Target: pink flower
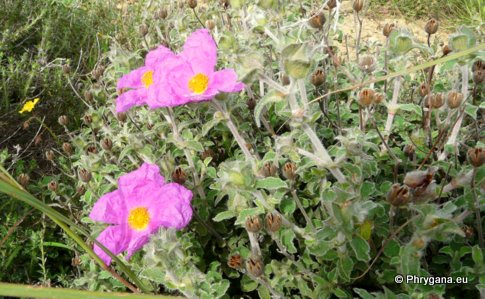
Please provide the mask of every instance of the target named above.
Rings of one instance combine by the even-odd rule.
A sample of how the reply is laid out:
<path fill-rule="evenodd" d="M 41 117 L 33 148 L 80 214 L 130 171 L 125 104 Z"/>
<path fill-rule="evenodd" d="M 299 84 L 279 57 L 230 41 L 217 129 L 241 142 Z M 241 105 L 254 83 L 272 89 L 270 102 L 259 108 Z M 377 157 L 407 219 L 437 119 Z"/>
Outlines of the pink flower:
<path fill-rule="evenodd" d="M 149 53 L 153 59 L 147 59 L 146 66 L 136 70 L 122 78 L 118 84 L 118 88 L 128 87 L 133 88 L 128 95 L 122 94 L 117 101 L 117 112 L 127 111 L 130 107 L 146 104 L 152 109 L 162 107 L 183 105 L 187 103 L 211 100 L 220 92 L 239 92 L 244 88 L 244 84 L 237 81 L 237 75 L 233 69 L 226 69 L 215 71 L 217 60 L 217 47 L 215 42 L 208 31 L 200 28 L 188 37 L 181 53 L 177 55 L 162 45 L 155 50 Z M 148 69 L 150 73 L 150 84 L 148 88 L 144 89 L 140 81 Z M 122 82 L 131 80 L 138 84 L 119 84 Z M 130 79 L 123 79 L 131 75 Z"/>
<path fill-rule="evenodd" d="M 120 177 L 118 181 L 119 189 L 102 196 L 95 204 L 89 216 L 93 220 L 111 224 L 96 239 L 116 255 L 127 250 L 127 259 L 149 241 L 150 235 L 157 232 L 160 227 L 181 229 L 190 222 L 192 215 L 192 209 L 190 204 L 192 197 L 192 192 L 179 184 L 173 183 L 165 184 L 164 178 L 160 175 L 158 166 L 145 162 L 140 168 Z M 111 257 L 95 244 L 94 251 L 108 266 L 111 262 Z"/>

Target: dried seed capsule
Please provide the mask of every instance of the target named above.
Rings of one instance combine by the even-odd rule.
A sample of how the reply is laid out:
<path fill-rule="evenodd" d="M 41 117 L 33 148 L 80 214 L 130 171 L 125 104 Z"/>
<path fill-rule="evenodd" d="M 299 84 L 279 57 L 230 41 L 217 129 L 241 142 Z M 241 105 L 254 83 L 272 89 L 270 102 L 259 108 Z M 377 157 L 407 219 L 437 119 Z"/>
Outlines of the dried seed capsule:
<path fill-rule="evenodd" d="M 297 168 L 296 164 L 292 162 L 286 162 L 283 167 L 283 176 L 288 179 L 291 180 L 295 180 L 296 176 L 296 172 Z"/>
<path fill-rule="evenodd" d="M 51 150 L 49 150 L 45 152 L 45 156 L 48 161 L 53 161 L 55 157 L 55 155 L 53 151 Z"/>
<path fill-rule="evenodd" d="M 275 213 L 267 213 L 266 216 L 266 228 L 271 232 L 277 232 L 280 228 L 282 224 L 282 219 L 280 215 Z"/>
<path fill-rule="evenodd" d="M 472 72 L 475 72 L 477 70 L 485 70 L 485 62 L 482 60 L 479 59 L 475 61 L 472 66 Z"/>
<path fill-rule="evenodd" d="M 70 143 L 64 142 L 62 146 L 63 150 L 68 156 L 72 155 L 74 151 L 72 145 Z"/>
<path fill-rule="evenodd" d="M 407 186 L 400 186 L 402 185 L 396 183 L 392 185 L 387 195 L 387 200 L 391 205 L 396 206 L 400 206 L 404 205 L 408 203 L 410 199 L 410 194 L 409 190 Z"/>
<path fill-rule="evenodd" d="M 448 54 L 452 52 L 451 48 L 447 45 L 445 45 L 442 50 L 443 52 L 443 56 L 447 56 Z"/>
<path fill-rule="evenodd" d="M 376 66 L 376 62 L 374 57 L 369 55 L 365 55 L 367 56 L 362 56 L 359 61 L 359 66 L 360 70 L 365 71 L 363 72 L 371 73 L 375 70 Z"/>
<path fill-rule="evenodd" d="M 206 28 L 210 30 L 213 30 L 215 27 L 215 22 L 212 20 L 207 20 L 205 23 Z"/>
<path fill-rule="evenodd" d="M 260 171 L 261 175 L 265 177 L 270 177 L 275 176 L 277 172 L 277 168 L 274 164 L 270 162 L 266 162 L 263 166 L 261 170 Z"/>
<path fill-rule="evenodd" d="M 469 226 L 465 226 L 463 229 L 464 232 L 466 237 L 469 239 L 473 238 L 475 234 L 474 230 L 473 228 Z"/>
<path fill-rule="evenodd" d="M 246 104 L 249 110 L 253 111 L 256 105 L 256 100 L 252 97 L 251 97 L 247 100 Z"/>
<path fill-rule="evenodd" d="M 58 123 L 63 126 L 67 126 L 68 122 L 68 117 L 65 115 L 61 115 L 58 119 Z"/>
<path fill-rule="evenodd" d="M 315 87 L 322 85 L 325 81 L 325 73 L 323 69 L 318 69 L 312 74 L 311 78 L 311 82 Z"/>
<path fill-rule="evenodd" d="M 188 0 L 188 4 L 191 9 L 195 9 L 197 6 L 197 0 Z"/>
<path fill-rule="evenodd" d="M 86 151 L 89 155 L 89 153 L 95 154 L 97 153 L 97 149 L 95 145 L 91 145 L 86 148 Z"/>
<path fill-rule="evenodd" d="M 428 84 L 424 83 L 420 85 L 419 91 L 421 96 L 424 97 L 430 93 L 430 88 Z"/>
<path fill-rule="evenodd" d="M 241 269 L 243 265 L 243 261 L 242 257 L 238 254 L 234 254 L 234 255 L 229 256 L 228 261 L 228 263 L 227 263 L 229 267 L 237 270 Z"/>
<path fill-rule="evenodd" d="M 105 138 L 100 142 L 101 144 L 101 146 L 104 150 L 109 151 L 113 148 L 112 147 L 113 143 L 112 143 L 111 139 L 107 138 Z"/>
<path fill-rule="evenodd" d="M 86 183 L 90 181 L 92 177 L 91 172 L 85 169 L 80 169 L 78 172 L 79 176 L 81 180 L 82 181 Z"/>
<path fill-rule="evenodd" d="M 448 106 L 450 109 L 454 109 L 460 106 L 462 102 L 463 98 L 463 94 L 456 91 L 450 91 L 447 96 L 447 102 Z"/>
<path fill-rule="evenodd" d="M 481 69 L 478 69 L 473 72 L 473 80 L 475 84 L 480 84 L 484 82 L 485 80 L 485 70 Z"/>
<path fill-rule="evenodd" d="M 21 185 L 25 188 L 28 186 L 30 179 L 29 175 L 24 173 L 23 173 L 18 176 L 17 180 L 20 184 Z"/>
<path fill-rule="evenodd" d="M 261 257 L 257 256 L 252 256 L 254 257 L 249 258 L 246 263 L 246 268 L 249 273 L 256 277 L 260 277 L 263 273 L 264 269 L 264 265 L 262 260 Z"/>
<path fill-rule="evenodd" d="M 227 9 L 230 5 L 230 0 L 220 0 L 220 2 L 224 9 Z"/>
<path fill-rule="evenodd" d="M 384 95 L 383 93 L 376 93 L 375 95 L 374 102 L 375 104 L 379 104 L 384 101 L 385 96 Z"/>
<path fill-rule="evenodd" d="M 321 29 L 323 26 L 326 20 L 325 16 L 322 11 L 318 13 L 314 13 L 309 20 L 309 25 L 313 28 L 317 29 Z"/>
<path fill-rule="evenodd" d="M 410 161 L 411 160 L 414 158 L 415 152 L 415 146 L 412 144 L 406 144 L 404 148 L 404 153 Z"/>
<path fill-rule="evenodd" d="M 125 122 L 127 118 L 127 117 L 126 113 L 120 112 L 122 113 L 117 113 L 116 116 L 118 120 L 118 121 L 123 122 Z"/>
<path fill-rule="evenodd" d="M 329 9 L 330 10 L 331 10 L 337 6 L 337 4 L 336 0 L 329 0 L 327 4 L 327 5 Z"/>
<path fill-rule="evenodd" d="M 84 195 L 84 194 L 86 191 L 85 187 L 82 184 L 80 187 L 79 185 L 76 189 L 76 194 L 80 195 Z"/>
<path fill-rule="evenodd" d="M 389 37 L 391 33 L 395 28 L 395 24 L 391 23 L 387 23 L 387 25 L 386 23 L 383 29 L 383 35 L 387 38 Z"/>
<path fill-rule="evenodd" d="M 444 97 L 442 93 L 439 93 L 431 95 L 429 101 L 432 108 L 437 109 L 438 109 L 444 105 Z"/>
<path fill-rule="evenodd" d="M 468 150 L 467 155 L 469 163 L 473 166 L 477 168 L 482 166 L 485 162 L 485 150 L 484 148 L 476 147 L 477 148 L 472 148 Z"/>
<path fill-rule="evenodd" d="M 47 186 L 49 190 L 55 192 L 58 188 L 58 183 L 55 181 L 53 180 L 49 182 Z"/>
<path fill-rule="evenodd" d="M 367 106 L 373 103 L 375 99 L 375 92 L 373 89 L 367 88 L 365 88 L 361 90 L 359 94 L 359 104 L 363 106 Z"/>
<path fill-rule="evenodd" d="M 28 129 L 30 126 L 30 122 L 28 121 L 24 121 L 22 126 L 24 130 Z"/>
<path fill-rule="evenodd" d="M 70 65 L 68 64 L 64 64 L 62 67 L 63 73 L 67 75 L 70 73 L 71 69 Z"/>
<path fill-rule="evenodd" d="M 162 18 L 162 20 L 167 18 L 168 14 L 167 10 L 165 8 L 161 8 L 158 12 L 157 15 L 161 20 Z"/>
<path fill-rule="evenodd" d="M 354 0 L 353 4 L 353 8 L 358 14 L 362 9 L 364 4 L 364 0 Z"/>
<path fill-rule="evenodd" d="M 139 34 L 143 36 L 146 36 L 148 33 L 148 26 L 145 24 L 141 24 L 139 27 Z"/>
<path fill-rule="evenodd" d="M 186 172 L 182 169 L 179 167 L 177 167 L 172 173 L 172 180 L 177 183 L 182 185 L 185 183 L 186 179 Z"/>
<path fill-rule="evenodd" d="M 289 76 L 285 75 L 284 74 L 281 78 L 282 85 L 285 86 L 289 85 L 290 84 L 290 80 Z"/>
<path fill-rule="evenodd" d="M 93 95 L 91 91 L 85 91 L 84 93 L 84 97 L 87 102 L 92 102 L 93 98 Z"/>
<path fill-rule="evenodd" d="M 90 125 L 91 124 L 93 120 L 91 115 L 85 115 L 83 118 L 83 120 L 86 125 Z"/>
<path fill-rule="evenodd" d="M 262 226 L 261 221 L 259 216 L 248 216 L 246 220 L 246 224 L 245 226 L 247 231 L 251 232 L 256 233 L 260 231 Z"/>
<path fill-rule="evenodd" d="M 439 26 L 439 22 L 436 19 L 432 18 L 426 23 L 425 28 L 424 28 L 426 32 L 430 35 L 435 34 L 438 30 Z"/>
<path fill-rule="evenodd" d="M 210 157 L 214 160 L 216 156 L 214 151 L 210 148 L 209 148 L 205 150 L 204 150 L 201 155 L 201 159 L 204 160 Z"/>
<path fill-rule="evenodd" d="M 417 170 L 417 171 L 408 172 L 405 177 L 403 181 L 404 184 L 414 189 L 414 188 L 426 186 L 430 184 L 432 180 L 434 173 L 433 171 L 429 170 L 425 171 L 421 171 Z"/>
<path fill-rule="evenodd" d="M 43 140 L 41 135 L 37 135 L 34 139 L 34 144 L 37 145 L 43 141 L 41 140 Z"/>

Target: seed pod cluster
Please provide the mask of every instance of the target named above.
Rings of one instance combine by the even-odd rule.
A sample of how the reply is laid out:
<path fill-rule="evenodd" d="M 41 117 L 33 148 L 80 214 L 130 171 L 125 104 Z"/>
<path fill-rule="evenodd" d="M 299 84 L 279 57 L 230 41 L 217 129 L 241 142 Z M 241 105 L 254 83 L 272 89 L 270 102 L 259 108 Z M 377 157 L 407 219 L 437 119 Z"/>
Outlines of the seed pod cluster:
<path fill-rule="evenodd" d="M 290 180 L 295 180 L 296 178 L 296 173 L 297 167 L 295 163 L 291 162 L 286 162 L 283 167 L 283 171 L 282 169 L 283 175 L 284 177 Z"/>
<path fill-rule="evenodd" d="M 262 260 L 261 257 L 257 256 L 251 256 L 246 262 L 246 270 L 252 275 L 256 277 L 260 277 L 264 272 L 264 265 Z"/>
<path fill-rule="evenodd" d="M 450 91 L 447 96 L 447 102 L 448 106 L 450 109 L 454 109 L 460 106 L 463 100 L 463 94 L 459 92 L 455 91 Z"/>
<path fill-rule="evenodd" d="M 477 168 L 482 166 L 485 162 L 485 148 L 477 147 L 468 150 L 467 155 L 468 160 L 469 162 L 472 166 Z"/>
<path fill-rule="evenodd" d="M 326 76 L 324 70 L 320 68 L 319 68 L 312 74 L 311 79 L 311 83 L 316 87 L 321 86 L 325 81 Z"/>
<path fill-rule="evenodd" d="M 277 173 L 277 166 L 270 162 L 266 162 L 263 166 L 260 171 L 260 174 L 264 177 L 272 177 L 276 175 Z"/>
<path fill-rule="evenodd" d="M 262 226 L 262 224 L 259 216 L 251 216 L 247 217 L 245 225 L 247 231 L 254 233 L 256 233 L 260 231 Z"/>
<path fill-rule="evenodd" d="M 475 84 L 480 84 L 484 82 L 485 82 L 485 62 L 482 60 L 476 60 L 473 65 L 472 68 L 473 75 L 472 78 Z"/>
<path fill-rule="evenodd" d="M 444 104 L 444 97 L 442 93 L 438 93 L 434 94 L 430 95 L 432 96 L 428 96 L 429 100 L 429 104 L 433 109 L 437 109 L 441 108 Z"/>
<path fill-rule="evenodd" d="M 369 88 L 365 88 L 360 91 L 358 96 L 359 104 L 362 106 L 368 106 L 374 103 L 375 99 L 375 94 L 376 94 L 374 90 Z"/>
<path fill-rule="evenodd" d="M 397 207 L 400 206 L 405 205 L 410 201 L 411 197 L 408 187 L 404 185 L 402 186 L 397 183 L 392 185 L 387 195 L 387 201 L 392 205 Z"/>
<path fill-rule="evenodd" d="M 110 138 L 105 138 L 103 139 L 102 139 L 100 143 L 102 148 L 107 151 L 110 151 L 112 149 L 113 143 Z"/>
<path fill-rule="evenodd" d="M 266 222 L 266 226 L 267 230 L 273 233 L 277 232 L 280 228 L 282 224 L 282 219 L 280 215 L 275 213 L 267 213 L 265 218 Z"/>
<path fill-rule="evenodd" d="M 82 182 L 86 183 L 90 181 L 92 177 L 91 172 L 89 170 L 82 168 L 78 170 L 78 173 L 80 178 Z"/>
<path fill-rule="evenodd" d="M 72 145 L 70 143 L 66 142 L 64 142 L 62 146 L 63 151 L 69 156 L 71 156 L 72 155 L 74 151 Z"/>
<path fill-rule="evenodd" d="M 241 269 L 243 266 L 243 259 L 240 254 L 236 254 L 229 256 L 228 261 L 227 263 L 229 267 L 237 270 Z"/>

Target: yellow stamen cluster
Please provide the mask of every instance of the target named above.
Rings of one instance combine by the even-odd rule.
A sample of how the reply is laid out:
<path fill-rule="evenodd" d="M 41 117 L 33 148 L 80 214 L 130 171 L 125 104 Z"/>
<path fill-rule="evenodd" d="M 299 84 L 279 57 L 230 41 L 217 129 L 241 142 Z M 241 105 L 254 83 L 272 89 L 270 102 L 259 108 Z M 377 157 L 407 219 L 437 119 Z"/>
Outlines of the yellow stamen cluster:
<path fill-rule="evenodd" d="M 131 210 L 128 217 L 128 223 L 131 228 L 139 231 L 143 230 L 147 228 L 150 221 L 150 215 L 147 208 L 143 207 L 138 207 Z"/>
<path fill-rule="evenodd" d="M 146 71 L 142 76 L 141 80 L 145 87 L 145 88 L 149 88 L 153 83 L 153 71 Z"/>
<path fill-rule="evenodd" d="M 204 93 L 207 89 L 209 81 L 209 79 L 205 74 L 199 73 L 198 73 L 189 80 L 188 85 L 189 90 L 196 94 L 200 94 Z"/>

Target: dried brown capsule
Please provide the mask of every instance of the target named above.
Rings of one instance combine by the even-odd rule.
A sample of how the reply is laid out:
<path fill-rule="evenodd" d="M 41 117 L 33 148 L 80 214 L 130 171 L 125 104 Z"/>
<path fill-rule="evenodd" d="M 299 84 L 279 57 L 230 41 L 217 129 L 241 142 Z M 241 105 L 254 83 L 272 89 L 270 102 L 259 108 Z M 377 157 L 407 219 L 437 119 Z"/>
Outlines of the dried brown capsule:
<path fill-rule="evenodd" d="M 247 231 L 251 232 L 256 233 L 260 231 L 262 226 L 261 221 L 259 216 L 251 216 L 247 217 L 245 225 Z"/>
<path fill-rule="evenodd" d="M 76 194 L 80 195 L 84 195 L 84 194 L 86 191 L 85 187 L 81 185 L 80 187 L 79 185 L 76 189 Z"/>
<path fill-rule="evenodd" d="M 475 233 L 475 232 L 473 228 L 469 226 L 465 226 L 463 229 L 463 231 L 465 234 L 466 238 L 470 239 L 474 237 Z"/>
<path fill-rule="evenodd" d="M 257 256 L 253 256 L 246 261 L 246 268 L 248 272 L 252 275 L 256 277 L 260 277 L 263 274 L 264 270 L 264 265 L 262 260 L 261 257 Z"/>
<path fill-rule="evenodd" d="M 358 14 L 361 11 L 364 5 L 364 0 L 354 0 L 353 4 L 353 8 Z"/>
<path fill-rule="evenodd" d="M 430 170 L 422 171 L 418 170 L 416 171 L 408 172 L 405 177 L 403 181 L 404 184 L 411 188 L 425 187 L 429 185 L 431 182 L 433 178 L 434 172 Z"/>
<path fill-rule="evenodd" d="M 473 72 L 473 76 L 472 77 L 475 84 L 480 84 L 484 82 L 485 80 L 485 70 L 479 69 L 478 69 Z"/>
<path fill-rule="evenodd" d="M 383 102 L 385 97 L 383 93 L 376 93 L 375 95 L 374 102 L 375 104 L 379 104 Z"/>
<path fill-rule="evenodd" d="M 337 6 L 337 1 L 335 0 L 329 0 L 327 4 L 328 8 L 331 10 Z"/>
<path fill-rule="evenodd" d="M 28 121 L 24 121 L 22 126 L 24 130 L 28 129 L 30 126 L 30 122 Z"/>
<path fill-rule="evenodd" d="M 55 155 L 53 151 L 51 150 L 49 150 L 45 152 L 45 156 L 48 161 L 53 161 L 55 157 Z"/>
<path fill-rule="evenodd" d="M 452 50 L 448 45 L 444 45 L 446 46 L 443 46 L 442 53 L 443 51 L 443 56 L 446 56 L 453 51 Z"/>
<path fill-rule="evenodd" d="M 325 73 L 323 69 L 318 69 L 312 74 L 311 79 L 311 83 L 315 86 L 321 86 L 325 81 Z"/>
<path fill-rule="evenodd" d="M 216 156 L 214 151 L 210 148 L 209 148 L 205 150 L 201 153 L 201 159 L 204 160 L 210 157 L 214 160 Z"/>
<path fill-rule="evenodd" d="M 476 71 L 477 70 L 485 70 L 485 62 L 482 60 L 479 59 L 475 61 L 472 66 L 472 72 Z"/>
<path fill-rule="evenodd" d="M 283 167 L 283 168 L 282 172 L 284 177 L 290 180 L 295 180 L 296 176 L 296 172 L 297 168 L 296 164 L 292 162 L 286 162 Z"/>
<path fill-rule="evenodd" d="M 424 97 L 430 93 L 430 88 L 428 84 L 424 83 L 422 85 L 421 83 L 419 90 L 421 97 Z"/>
<path fill-rule="evenodd" d="M 250 111 L 254 110 L 254 109 L 256 105 L 256 101 L 253 97 L 249 97 L 246 103 L 246 104 L 249 110 L 252 110 Z"/>
<path fill-rule="evenodd" d="M 404 151 L 403 149 L 405 155 L 406 155 L 409 160 L 412 160 L 414 158 L 415 152 L 415 146 L 412 144 L 407 144 L 406 146 L 405 144 Z"/>
<path fill-rule="evenodd" d="M 186 179 L 186 173 L 182 168 L 178 167 L 172 172 L 172 180 L 177 183 L 182 185 L 185 183 Z"/>
<path fill-rule="evenodd" d="M 444 97 L 442 93 L 438 93 L 430 96 L 429 97 L 429 102 L 432 108 L 437 109 L 441 108 L 444 104 Z"/>
<path fill-rule="evenodd" d="M 439 22 L 436 19 L 432 18 L 426 24 L 424 30 L 425 28 L 426 33 L 427 33 L 430 35 L 435 34 L 438 30 L 439 26 Z"/>
<path fill-rule="evenodd" d="M 90 171 L 82 168 L 83 169 L 79 169 L 78 173 L 81 180 L 82 181 L 86 183 L 90 181 L 92 177 Z"/>
<path fill-rule="evenodd" d="M 162 20 L 166 18 L 167 18 L 168 14 L 167 10 L 165 8 L 161 8 L 157 13 L 158 18 L 162 19 Z"/>
<path fill-rule="evenodd" d="M 227 263 L 229 267 L 237 270 L 242 268 L 243 264 L 243 260 L 242 258 L 239 254 L 235 254 L 230 256 L 229 255 L 228 261 Z"/>
<path fill-rule="evenodd" d="M 383 35 L 387 38 L 389 37 L 391 33 L 395 28 L 395 24 L 391 23 L 387 23 L 387 25 L 386 23 L 383 29 Z"/>
<path fill-rule="evenodd" d="M 30 178 L 28 174 L 23 173 L 18 176 L 17 180 L 20 184 L 21 185 L 25 188 L 27 187 L 30 181 Z"/>
<path fill-rule="evenodd" d="M 402 185 L 396 183 L 392 185 L 387 195 L 387 201 L 392 205 L 397 207 L 398 206 L 406 205 L 409 202 L 410 198 L 410 194 L 409 190 L 407 186 L 400 186 Z"/>
<path fill-rule="evenodd" d="M 195 9 L 197 6 L 197 0 L 188 0 L 188 4 L 191 9 Z"/>
<path fill-rule="evenodd" d="M 113 143 L 110 138 L 104 138 L 100 143 L 102 148 L 107 151 L 110 151 L 112 149 Z"/>
<path fill-rule="evenodd" d="M 117 113 L 116 116 L 118 120 L 118 121 L 123 122 L 125 122 L 127 118 L 127 117 L 126 113 L 120 112 L 122 113 Z"/>
<path fill-rule="evenodd" d="M 143 36 L 146 36 L 148 33 L 148 26 L 145 24 L 141 24 L 138 29 L 139 29 L 139 34 Z"/>
<path fill-rule="evenodd" d="M 52 181 L 49 182 L 47 186 L 49 190 L 54 192 L 58 189 L 58 185 L 57 181 L 52 180 Z"/>
<path fill-rule="evenodd" d="M 97 149 L 95 145 L 91 145 L 86 148 L 86 153 L 96 154 L 97 153 Z"/>
<path fill-rule="evenodd" d="M 205 23 L 206 28 L 210 30 L 213 30 L 215 27 L 215 22 L 212 20 L 207 20 Z"/>
<path fill-rule="evenodd" d="M 375 92 L 373 89 L 365 88 L 361 90 L 359 94 L 359 104 L 363 106 L 367 106 L 373 103 L 375 99 Z"/>
<path fill-rule="evenodd" d="M 37 145 L 43 141 L 41 140 L 43 140 L 41 135 L 37 135 L 34 139 L 34 144 Z"/>
<path fill-rule="evenodd" d="M 63 150 L 68 156 L 72 155 L 74 151 L 72 145 L 70 143 L 64 142 L 62 146 Z"/>
<path fill-rule="evenodd" d="M 230 1 L 228 0 L 220 0 L 220 2 L 223 7 L 223 8 L 227 9 L 230 5 Z"/>
<path fill-rule="evenodd" d="M 359 68 L 364 72 L 371 73 L 375 70 L 376 66 L 376 62 L 374 57 L 369 55 L 364 55 L 366 56 L 362 56 L 359 61 Z"/>
<path fill-rule="evenodd" d="M 277 172 L 277 168 L 274 164 L 270 162 L 266 162 L 263 166 L 260 171 L 261 175 L 265 177 L 270 177 L 275 176 Z"/>
<path fill-rule="evenodd" d="M 83 122 L 87 125 L 90 125 L 91 124 L 93 120 L 91 115 L 85 115 L 83 118 Z"/>
<path fill-rule="evenodd" d="M 63 126 L 67 126 L 68 122 L 68 117 L 65 115 L 61 115 L 58 119 L 58 123 Z"/>
<path fill-rule="evenodd" d="M 265 218 L 266 222 L 266 228 L 271 232 L 277 232 L 280 228 L 282 224 L 282 219 L 280 215 L 275 213 L 267 213 Z"/>
<path fill-rule="evenodd" d="M 87 102 L 92 102 L 93 98 L 93 93 L 90 91 L 85 91 L 84 93 L 84 97 Z"/>
<path fill-rule="evenodd" d="M 65 63 L 62 67 L 63 73 L 67 75 L 70 73 L 71 69 L 70 65 L 66 64 Z"/>
<path fill-rule="evenodd" d="M 485 162 L 485 150 L 484 148 L 476 147 L 477 148 L 472 148 L 468 150 L 467 155 L 469 163 L 473 166 L 477 168 L 482 166 Z"/>
<path fill-rule="evenodd" d="M 309 25 L 313 28 L 317 29 L 321 29 L 323 26 L 326 20 L 325 15 L 322 13 L 324 12 L 321 12 L 313 14 L 309 20 Z"/>
<path fill-rule="evenodd" d="M 290 84 L 290 80 L 289 76 L 285 75 L 284 74 L 281 78 L 282 85 L 285 86 L 289 85 Z"/>
<path fill-rule="evenodd" d="M 460 106 L 462 102 L 463 98 L 463 94 L 456 91 L 450 91 L 447 96 L 447 102 L 448 106 L 450 109 L 454 109 Z"/>

